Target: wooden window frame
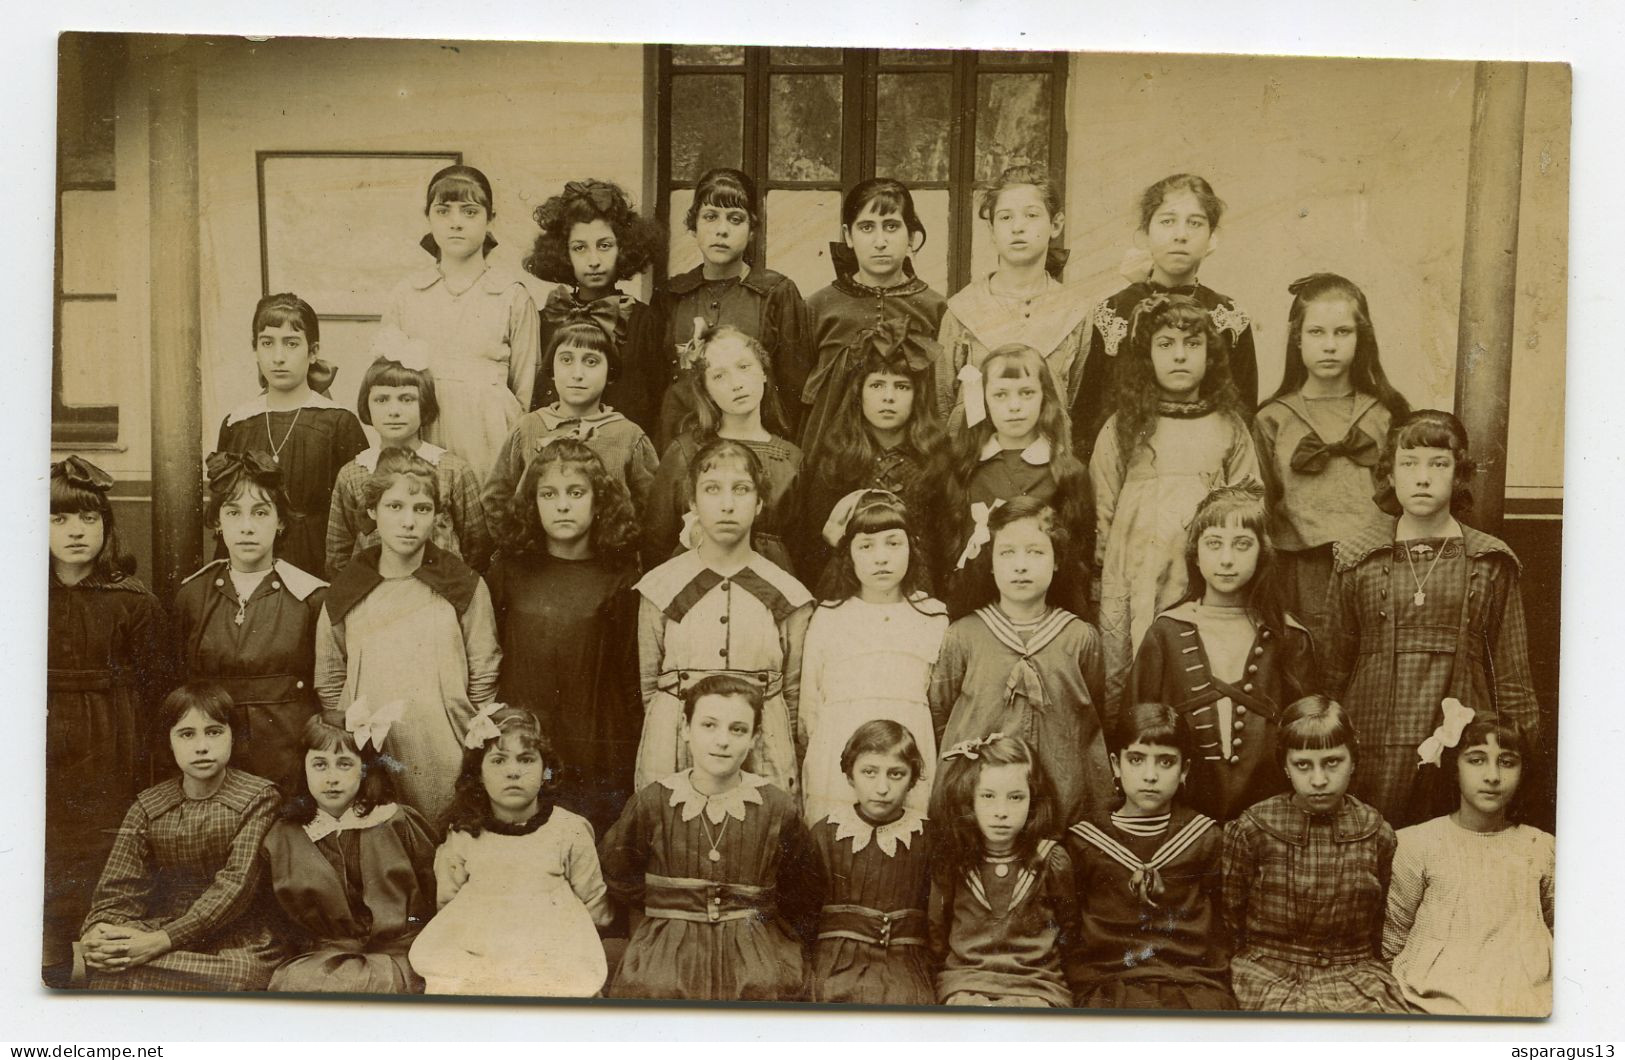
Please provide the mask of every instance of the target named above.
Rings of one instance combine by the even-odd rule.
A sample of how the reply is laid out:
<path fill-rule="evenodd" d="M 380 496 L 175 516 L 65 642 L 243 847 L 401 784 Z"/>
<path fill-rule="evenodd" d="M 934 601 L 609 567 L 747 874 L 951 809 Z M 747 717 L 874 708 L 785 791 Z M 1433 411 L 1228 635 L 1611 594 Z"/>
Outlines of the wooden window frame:
<path fill-rule="evenodd" d="M 112 192 L 116 188 L 112 181 L 58 182 L 55 225 L 52 386 L 51 403 L 51 440 L 54 447 L 81 447 L 112 448 L 119 443 L 120 422 L 118 405 L 73 405 L 66 402 L 63 396 L 63 306 L 69 303 L 117 303 L 117 293 L 66 293 L 63 288 L 63 195 L 74 192 Z M 107 351 L 110 363 L 118 357 L 117 351 Z"/>
<path fill-rule="evenodd" d="M 1059 189 L 1066 187 L 1066 88 L 1069 54 L 1052 52 L 1047 62 L 999 62 L 996 52 L 957 49 L 945 63 L 882 63 L 880 48 L 844 48 L 839 64 L 772 63 L 770 46 L 745 46 L 743 65 L 674 64 L 671 45 L 652 45 L 649 75 L 656 112 L 654 211 L 665 232 L 671 230 L 670 193 L 695 186 L 693 181 L 671 179 L 671 82 L 674 75 L 726 75 L 744 78 L 741 168 L 755 177 L 763 201 L 772 190 L 833 190 L 840 193 L 873 173 L 876 159 L 875 130 L 878 105 L 878 77 L 883 74 L 950 73 L 952 86 L 949 175 L 946 181 L 909 181 L 912 190 L 947 190 L 949 194 L 949 284 L 955 292 L 969 283 L 974 231 L 970 204 L 974 201 L 977 110 L 977 77 L 982 74 L 1050 74 L 1049 173 Z M 771 75 L 793 73 L 842 74 L 842 153 L 840 181 L 776 181 L 768 178 Z M 747 258 L 754 267 L 762 266 L 770 218 L 765 217 Z M 667 278 L 667 261 L 655 262 L 655 283 Z"/>

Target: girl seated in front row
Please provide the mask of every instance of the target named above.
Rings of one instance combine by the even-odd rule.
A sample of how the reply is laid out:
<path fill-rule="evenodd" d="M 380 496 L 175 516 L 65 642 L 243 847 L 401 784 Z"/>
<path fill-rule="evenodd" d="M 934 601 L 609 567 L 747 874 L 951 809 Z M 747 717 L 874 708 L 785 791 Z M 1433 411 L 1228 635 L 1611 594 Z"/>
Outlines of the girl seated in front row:
<path fill-rule="evenodd" d="M 710 674 L 723 673 L 744 677 L 760 691 L 765 705 L 756 726 L 751 769 L 793 795 L 800 788 L 795 743 L 803 647 L 813 600 L 802 584 L 752 548 L 751 531 L 768 491 L 767 476 L 753 449 L 738 441 L 719 438 L 699 451 L 688 468 L 689 489 L 699 544 L 650 571 L 635 586 L 641 597 L 638 626 L 640 680 L 645 710 L 634 781 L 637 790 L 691 764 L 683 736 L 682 705 L 692 687 Z"/>
<path fill-rule="evenodd" d="M 609 925 L 611 914 L 590 827 L 585 820 L 552 802 L 561 764 L 531 712 L 494 703 L 471 722 L 453 804 L 447 814 L 447 838 L 433 859 L 439 912 L 411 946 L 411 962 L 426 981 L 426 993 L 485 995 L 585 997 L 597 994 L 607 978 L 606 958 L 596 928 Z"/>
<path fill-rule="evenodd" d="M 857 800 L 834 809 L 813 823 L 812 839 L 829 885 L 812 955 L 812 1001 L 879 1005 L 929 1005 L 937 1001 L 927 945 L 930 841 L 923 816 L 904 802 L 919 784 L 925 764 L 910 729 L 892 720 L 872 720 L 857 727 L 841 752 L 840 765 Z"/>
<path fill-rule="evenodd" d="M 201 680 L 179 686 L 164 699 L 156 718 L 158 731 L 165 733 L 179 774 L 140 793 L 125 816 L 100 879 L 76 950 L 88 967 L 90 988 L 153 991 L 240 991 L 265 989 L 284 953 L 258 896 L 265 866 L 261 846 L 273 822 L 280 799 L 273 783 L 229 767 L 233 744 L 232 700 L 218 684 Z"/>
<path fill-rule="evenodd" d="M 1229 957 L 1220 911 L 1222 831 L 1211 818 L 1188 807 L 1180 796 L 1191 767 L 1195 742 L 1183 716 L 1167 705 L 1143 702 L 1125 710 L 1112 734 L 1112 767 L 1123 795 L 1120 809 L 1075 823 L 1064 838 L 1075 866 L 1083 938 L 1068 969 L 1078 1008 L 1219 1010 L 1236 1008 L 1228 983 Z"/>
<path fill-rule="evenodd" d="M 819 863 L 791 795 L 743 768 L 763 722 L 762 685 L 738 674 L 707 675 L 684 690 L 682 732 L 693 765 L 642 788 L 601 843 L 602 862 L 609 891 L 632 911 L 632 931 L 609 995 L 628 998 L 729 1001 L 802 999 L 805 979 L 803 940 L 811 937 L 823 887 Z"/>
<path fill-rule="evenodd" d="M 1406 1000 L 1415 1011 L 1447 1015 L 1550 1016 L 1552 1006 L 1554 836 L 1515 821 L 1526 772 L 1527 735 L 1514 726 L 1488 719 L 1467 721 L 1454 745 L 1443 749 L 1442 770 L 1459 788 L 1457 811 L 1399 831 L 1382 946 Z M 1451 735 L 1448 730 L 1432 738 L 1433 752 L 1425 759 L 1437 769 L 1440 745 Z"/>
<path fill-rule="evenodd" d="M 1261 801 L 1226 826 L 1223 851 L 1225 916 L 1236 943 L 1231 965 L 1232 988 L 1242 1009 L 1295 1012 L 1398 1013 L 1408 1011 L 1395 980 L 1380 955 L 1385 898 L 1395 849 L 1395 833 L 1375 810 L 1346 793 L 1360 755 L 1356 734 L 1343 707 L 1322 695 L 1312 695 L 1294 702 L 1282 713 L 1276 755 L 1294 790 Z"/>
<path fill-rule="evenodd" d="M 944 825 L 937 836 L 929 914 L 931 948 L 941 970 L 937 978 L 938 1000 L 947 1005 L 1014 1007 L 1068 1007 L 1073 999 L 1063 974 L 1067 951 L 1078 942 L 1077 900 L 1072 861 L 1054 837 L 1059 825 L 1055 796 L 1042 763 L 1023 740 L 995 733 L 954 746 L 945 756 L 941 782 Z"/>
<path fill-rule="evenodd" d="M 290 796 L 265 841 L 272 888 L 289 921 L 302 935 L 301 952 L 277 967 L 269 989 L 294 992 L 393 994 L 421 992 L 424 983 L 408 961 L 408 948 L 434 911 L 434 843 L 421 816 L 398 802 L 390 765 L 378 752 L 390 723 L 387 717 L 367 713 L 364 706 L 346 716 L 324 712 L 308 719 L 302 733 L 303 760 L 298 771 L 288 777 Z"/>

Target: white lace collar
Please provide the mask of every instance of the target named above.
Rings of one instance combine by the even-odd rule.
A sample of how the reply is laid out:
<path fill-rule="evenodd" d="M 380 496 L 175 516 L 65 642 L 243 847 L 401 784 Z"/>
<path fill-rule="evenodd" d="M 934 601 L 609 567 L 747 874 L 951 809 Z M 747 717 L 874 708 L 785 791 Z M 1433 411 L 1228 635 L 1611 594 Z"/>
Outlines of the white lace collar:
<path fill-rule="evenodd" d="M 1041 436 L 1021 451 L 1021 459 L 1032 466 L 1044 466 L 1050 463 L 1052 458 L 1051 444 L 1047 438 Z M 986 461 L 999 455 L 1003 451 L 996 434 L 990 436 L 980 452 L 979 461 Z"/>
<path fill-rule="evenodd" d="M 421 441 L 413 453 L 433 466 L 437 466 L 447 450 L 426 441 Z M 355 463 L 370 473 L 375 471 L 384 446 L 373 446 L 356 455 Z"/>
<path fill-rule="evenodd" d="M 913 837 L 923 831 L 924 819 L 917 811 L 906 807 L 901 817 L 889 823 L 876 826 L 863 819 L 854 805 L 845 805 L 830 812 L 825 819 L 837 825 L 836 842 L 853 839 L 852 849 L 854 854 L 862 851 L 873 839 L 885 857 L 894 857 L 899 843 L 905 850 L 909 848 Z"/>
<path fill-rule="evenodd" d="M 366 815 L 357 815 L 352 804 L 337 818 L 319 809 L 312 821 L 303 826 L 306 835 L 313 844 L 330 835 L 345 831 L 365 829 L 385 823 L 394 817 L 398 805 L 391 803 L 373 807 Z"/>
<path fill-rule="evenodd" d="M 748 804 L 761 804 L 763 800 L 759 790 L 770 783 L 766 777 L 742 771 L 739 784 L 726 792 L 712 796 L 699 792 L 692 783 L 690 770 L 684 770 L 662 779 L 658 782 L 672 791 L 668 806 L 681 808 L 681 819 L 685 822 L 691 821 L 703 811 L 712 824 L 721 824 L 726 816 L 744 822 Z"/>
<path fill-rule="evenodd" d="M 227 426 L 269 412 L 268 397 L 265 391 L 236 407 L 227 415 Z M 340 407 L 334 400 L 311 389 L 306 395 L 299 408 L 308 409 L 327 409 Z"/>

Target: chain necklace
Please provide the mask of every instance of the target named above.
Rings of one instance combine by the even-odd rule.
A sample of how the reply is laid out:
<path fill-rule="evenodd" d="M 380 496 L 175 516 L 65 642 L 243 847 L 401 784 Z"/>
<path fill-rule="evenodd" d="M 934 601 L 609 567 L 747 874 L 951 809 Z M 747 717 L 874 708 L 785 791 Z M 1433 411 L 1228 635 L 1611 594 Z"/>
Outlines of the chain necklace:
<path fill-rule="evenodd" d="M 719 847 L 732 817 L 725 815 L 721 827 L 713 839 L 707 820 L 706 815 L 703 811 L 699 816 L 706 839 L 710 846 L 707 858 L 713 863 L 720 862 L 721 858 Z"/>
<path fill-rule="evenodd" d="M 280 453 L 286 446 L 297 424 L 299 418 L 303 410 L 303 406 L 295 410 L 295 414 L 280 446 L 276 444 L 273 438 L 271 430 L 270 409 L 265 410 L 265 424 L 268 443 L 271 448 L 271 453 L 274 464 L 280 465 Z"/>
<path fill-rule="evenodd" d="M 1424 589 L 1444 551 L 1444 542 L 1436 551 L 1426 544 L 1418 543 L 1404 550 L 1416 591 L 1413 597 L 1413 604 L 1418 607 L 1423 606 L 1426 598 Z M 1423 550 L 1434 551 L 1434 556 L 1425 573 L 1421 578 L 1417 577 L 1415 560 L 1413 556 L 1413 551 Z"/>

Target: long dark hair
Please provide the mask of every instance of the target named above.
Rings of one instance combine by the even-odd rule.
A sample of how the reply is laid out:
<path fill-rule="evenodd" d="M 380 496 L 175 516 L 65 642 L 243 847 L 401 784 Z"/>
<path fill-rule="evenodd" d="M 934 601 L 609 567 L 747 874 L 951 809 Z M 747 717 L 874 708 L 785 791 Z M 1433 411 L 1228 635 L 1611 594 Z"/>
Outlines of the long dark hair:
<path fill-rule="evenodd" d="M 931 870 L 945 886 L 954 886 L 966 872 L 979 864 L 984 856 L 983 840 L 974 815 L 975 787 L 984 768 L 1018 764 L 1027 767 L 1030 798 L 1028 822 L 1016 837 L 1013 850 L 1021 863 L 1030 865 L 1035 859 L 1039 840 L 1053 838 L 1061 823 L 1055 790 L 1040 760 L 1025 741 L 1008 735 L 984 742 L 975 741 L 974 760 L 961 754 L 946 755 L 938 777 L 939 791 L 932 817 L 944 823 L 937 833 L 938 839 Z"/>
<path fill-rule="evenodd" d="M 358 746 L 353 735 L 344 726 L 341 715 L 335 711 L 318 713 L 307 720 L 302 730 L 298 757 L 281 786 L 284 802 L 279 814 L 282 819 L 302 825 L 313 821 L 319 808 L 309 789 L 304 767 L 304 755 L 310 751 L 353 754 L 361 762 L 362 780 L 351 807 L 361 817 L 378 807 L 398 801 L 399 795 L 392 771 L 401 767 L 371 747 L 364 749 Z"/>
<path fill-rule="evenodd" d="M 923 589 L 929 564 L 928 556 L 920 549 L 918 537 L 910 523 L 909 513 L 903 500 L 884 490 L 868 490 L 857 503 L 831 560 L 833 575 L 833 599 L 822 602 L 819 606 L 835 606 L 857 595 L 862 590 L 851 555 L 851 545 L 856 535 L 901 530 L 907 534 L 909 545 L 909 565 L 900 585 L 905 600 L 913 604 L 912 597 Z"/>
<path fill-rule="evenodd" d="M 1243 485 L 1216 487 L 1198 505 L 1188 528 L 1184 554 L 1187 576 L 1187 590 L 1179 602 L 1202 602 L 1207 587 L 1198 560 L 1201 536 L 1208 528 L 1228 526 L 1232 521 L 1253 532 L 1259 543 L 1259 553 L 1255 572 L 1247 587 L 1247 607 L 1262 626 L 1277 636 L 1283 635 L 1285 623 L 1276 568 L 1276 554 L 1267 532 L 1268 517 L 1265 499 L 1261 487 Z"/>
<path fill-rule="evenodd" d="M 459 830 L 478 837 L 491 815 L 491 801 L 483 783 L 483 762 L 488 749 L 499 744 L 510 750 L 534 750 L 541 756 L 544 773 L 538 800 L 538 813 L 549 809 L 561 781 L 563 763 L 544 733 L 536 716 L 526 709 L 503 705 L 490 716 L 499 731 L 498 737 L 484 741 L 478 747 L 465 749 L 462 765 L 453 787 L 453 798 L 442 819 L 445 832 Z"/>
<path fill-rule="evenodd" d="M 134 574 L 137 566 L 135 558 L 124 550 L 117 532 L 113 509 L 106 489 L 99 486 L 78 469 L 84 466 L 97 476 L 106 474 L 76 456 L 52 465 L 49 486 L 49 515 L 76 515 L 82 512 L 95 512 L 101 516 L 104 544 L 92 563 L 90 580 L 102 582 L 117 582 Z M 54 570 L 54 564 L 48 563 L 49 569 Z"/>
<path fill-rule="evenodd" d="M 1523 761 L 1518 786 L 1508 801 L 1506 815 L 1508 821 L 1517 822 L 1522 820 L 1536 781 L 1536 749 L 1534 734 L 1510 722 L 1484 717 L 1480 717 L 1468 723 L 1454 746 L 1445 748 L 1441 757 L 1441 766 L 1450 784 L 1459 788 L 1459 760 L 1461 755 L 1474 747 L 1486 745 L 1493 736 L 1500 750 L 1517 753 Z"/>
<path fill-rule="evenodd" d="M 630 496 L 624 484 L 609 473 L 599 456 L 585 444 L 575 439 L 561 438 L 548 443 L 526 468 L 508 504 L 502 537 L 504 552 L 540 557 L 547 554 L 547 538 L 540 521 L 536 493 L 540 479 L 550 467 L 580 471 L 588 480 L 592 493 L 592 521 L 588 531 L 591 550 L 596 558 L 630 558 L 639 536 Z"/>
<path fill-rule="evenodd" d="M 901 352 L 888 355 L 869 342 L 856 369 L 848 376 L 845 391 L 839 396 L 829 422 L 806 459 L 806 465 L 819 483 L 841 493 L 862 485 L 882 450 L 862 412 L 863 390 L 869 375 L 886 374 L 906 377 L 914 387 L 914 403 L 905 427 L 901 448 L 923 465 L 946 445 L 932 395 L 932 368 L 913 369 Z"/>
<path fill-rule="evenodd" d="M 1409 402 L 1390 383 L 1381 365 L 1378 344 L 1366 296 L 1356 284 L 1340 275 L 1329 273 L 1316 273 L 1293 282 L 1287 289 L 1294 296 L 1290 307 L 1287 334 L 1285 369 L 1281 385 L 1269 400 L 1276 400 L 1298 392 L 1304 385 L 1308 372 L 1302 354 L 1302 328 L 1308 305 L 1316 301 L 1342 299 L 1349 303 L 1355 321 L 1357 336 L 1355 355 L 1349 370 L 1350 381 L 1356 392 L 1374 396 L 1389 412 L 1393 422 L 1402 421 L 1410 412 Z"/>
<path fill-rule="evenodd" d="M 1207 339 L 1204 375 L 1199 389 L 1199 399 L 1210 403 L 1214 411 L 1227 415 L 1239 430 L 1245 431 L 1240 396 L 1232 380 L 1229 365 L 1230 344 L 1224 332 L 1216 326 L 1209 311 L 1189 295 L 1158 295 L 1145 299 L 1136 306 L 1132 314 L 1128 362 L 1121 366 L 1114 431 L 1119 445 L 1119 459 L 1126 464 L 1141 445 L 1151 447 L 1158 421 L 1162 392 L 1158 385 L 1151 353 L 1153 338 L 1158 331 L 1171 327 L 1188 334 L 1200 329 Z"/>

